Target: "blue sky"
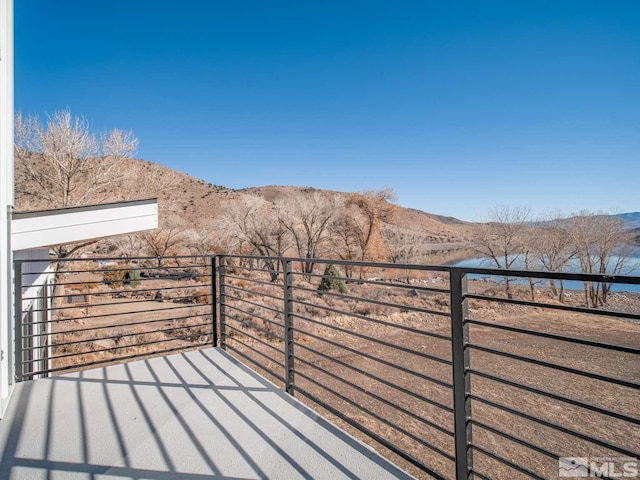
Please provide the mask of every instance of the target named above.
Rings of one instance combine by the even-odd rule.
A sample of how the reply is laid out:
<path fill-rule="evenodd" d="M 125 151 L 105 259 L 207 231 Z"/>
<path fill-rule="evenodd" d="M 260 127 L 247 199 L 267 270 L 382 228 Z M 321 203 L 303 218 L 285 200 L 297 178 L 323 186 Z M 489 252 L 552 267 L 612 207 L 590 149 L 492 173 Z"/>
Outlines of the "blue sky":
<path fill-rule="evenodd" d="M 309 186 L 347 191 L 392 187 L 401 205 L 468 220 L 481 220 L 495 204 L 527 205 L 537 214 L 558 208 L 568 213 L 582 209 L 640 211 L 640 1 L 563 1 L 375 1 L 184 0 L 177 2 L 129 0 L 19 0 L 15 2 L 16 109 L 43 116 L 63 107 L 86 117 L 97 131 L 115 128 L 130 129 L 140 138 L 138 157 L 180 170 L 215 184 L 236 188 L 273 184 Z"/>

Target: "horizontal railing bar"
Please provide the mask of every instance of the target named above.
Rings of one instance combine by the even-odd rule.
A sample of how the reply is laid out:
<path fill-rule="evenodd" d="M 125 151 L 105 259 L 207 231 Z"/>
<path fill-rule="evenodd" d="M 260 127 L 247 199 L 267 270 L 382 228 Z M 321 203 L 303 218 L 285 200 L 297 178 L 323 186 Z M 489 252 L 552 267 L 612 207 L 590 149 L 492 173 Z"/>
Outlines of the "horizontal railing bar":
<path fill-rule="evenodd" d="M 586 377 L 589 378 L 630 388 L 636 389 L 640 389 L 640 384 L 620 379 L 608 377 L 601 375 L 572 368 L 522 356 L 470 343 L 467 346 L 472 349 L 513 359 L 536 365 Z"/>
<path fill-rule="evenodd" d="M 274 269 L 262 268 L 236 265 L 230 266 L 232 265 L 228 265 L 226 266 L 235 269 L 240 269 L 244 271 L 253 272 L 261 272 L 269 274 L 276 273 L 281 274 L 283 270 L 279 269 Z"/>
<path fill-rule="evenodd" d="M 157 263 L 158 259 L 165 260 L 180 260 L 185 259 L 204 258 L 200 255 L 195 256 L 191 255 L 174 255 L 172 256 L 132 256 L 124 258 L 122 257 L 97 257 L 92 259 L 70 258 L 57 258 L 35 259 L 16 260 L 16 262 L 25 263 L 40 263 L 44 261 L 51 263 L 76 263 L 102 261 L 152 261 Z M 154 268 L 176 268 L 178 267 L 163 266 L 159 267 L 155 266 Z M 214 255 L 207 255 L 205 258 L 210 259 Z"/>
<path fill-rule="evenodd" d="M 136 326 L 140 325 L 141 326 L 161 322 L 166 322 L 184 320 L 211 314 L 208 312 L 204 312 L 199 314 L 195 314 L 178 317 L 165 318 L 153 320 L 147 320 L 143 322 L 133 322 L 112 324 L 101 326 L 84 328 L 72 330 L 63 330 L 54 332 L 38 334 L 34 334 L 33 337 L 48 336 L 76 333 L 81 333 L 98 330 L 109 329 L 116 327 Z M 65 322 L 72 319 L 66 319 L 62 320 L 55 320 L 48 322 L 38 322 L 36 323 L 44 324 L 48 323 L 53 325 Z M 35 326 L 36 322 L 33 323 Z"/>
<path fill-rule="evenodd" d="M 282 301 L 284 298 L 277 296 L 262 292 L 257 292 L 232 285 L 225 284 L 224 286 L 229 289 L 261 297 L 271 298 L 272 299 Z M 225 294 L 226 296 L 240 300 L 242 300 L 241 298 L 232 296 Z"/>
<path fill-rule="evenodd" d="M 183 280 L 192 279 L 200 275 L 195 272 L 185 272 L 185 268 L 204 268 L 201 266 L 175 266 L 159 267 L 142 266 L 138 264 L 131 264 L 131 266 L 118 266 L 118 268 L 97 268 L 85 270 L 75 270 L 53 271 L 52 273 L 58 275 L 73 275 L 82 273 L 101 274 L 115 272 L 129 272 L 133 271 L 144 272 L 147 273 L 135 279 L 142 281 L 157 279 L 163 279 L 165 275 L 170 277 L 183 276 L 177 280 Z M 104 279 L 98 280 L 87 280 L 82 283 L 105 283 Z M 149 270 L 162 270 L 165 272 L 154 272 L 148 273 Z M 168 271 L 173 269 L 181 271 L 174 273 Z M 23 277 L 34 274 L 26 272 Z M 174 278 L 168 278 L 170 281 Z"/>
<path fill-rule="evenodd" d="M 238 332 L 242 337 L 245 337 L 264 346 L 269 348 L 275 351 L 276 353 L 281 354 L 281 351 L 264 341 L 256 337 L 251 336 L 240 330 L 232 326 L 229 326 L 231 330 Z M 281 363 L 274 359 L 270 359 L 270 360 L 284 368 L 284 364 Z M 234 336 L 233 339 L 238 342 L 248 346 L 245 342 L 240 342 L 237 336 Z"/>
<path fill-rule="evenodd" d="M 226 258 L 249 259 L 300 262 L 307 262 L 312 261 L 317 264 L 347 265 L 357 267 L 367 267 L 383 269 L 450 272 L 454 270 L 464 273 L 478 275 L 520 277 L 527 278 L 531 277 L 545 279 L 574 280 L 590 282 L 626 284 L 640 284 L 640 276 L 612 275 L 605 274 L 583 273 L 553 272 L 472 267 L 458 267 L 442 265 L 401 264 L 332 259 L 316 259 L 289 257 L 268 257 L 256 255 L 221 255 Z"/>
<path fill-rule="evenodd" d="M 410 284 L 397 283 L 380 281 L 368 280 L 364 280 L 364 284 L 383 286 L 387 287 L 404 289 L 411 290 L 415 290 L 419 292 L 441 293 L 445 294 L 449 294 L 450 290 L 441 288 L 433 287 L 426 287 L 418 285 Z"/>
<path fill-rule="evenodd" d="M 405 347 L 400 346 L 396 344 L 362 334 L 331 324 L 327 324 L 311 319 L 308 317 L 296 314 L 293 314 L 293 317 L 306 321 L 307 321 L 335 330 L 385 346 L 427 359 L 447 365 L 451 365 L 451 361 L 435 356 Z M 302 332 L 310 335 L 312 335 L 306 332 Z M 336 346 L 341 346 L 340 344 L 336 344 Z"/>
<path fill-rule="evenodd" d="M 536 474 L 520 466 L 493 453 L 479 446 L 474 444 L 471 448 L 493 459 L 526 475 L 537 480 L 549 480 Z"/>
<path fill-rule="evenodd" d="M 450 267 L 451 270 L 457 270 L 467 274 L 482 275 L 502 277 L 515 277 L 564 280 L 574 280 L 583 282 L 604 283 L 629 284 L 640 285 L 640 276 L 613 275 L 592 273 L 579 273 L 519 270 L 472 267 Z"/>
<path fill-rule="evenodd" d="M 175 337 L 168 339 L 152 341 L 147 341 L 141 344 L 130 345 L 122 346 L 117 346 L 108 348 L 96 349 L 80 352 L 69 353 L 69 354 L 51 356 L 46 359 L 51 360 L 58 360 L 63 358 L 67 358 L 76 356 L 83 355 L 90 353 L 98 353 L 107 352 L 113 350 L 119 350 L 127 348 L 133 348 L 155 344 L 161 343 L 165 343 L 175 341 L 179 341 L 187 339 L 194 336 L 192 335 L 185 335 L 187 336 Z M 58 345 L 52 345 L 54 348 Z"/>
<path fill-rule="evenodd" d="M 135 271 L 143 273 L 155 267 L 150 267 L 134 266 L 129 268 L 105 269 L 80 270 L 58 271 L 51 271 L 50 274 L 58 276 L 62 275 L 66 275 L 70 276 L 85 273 L 93 274 L 102 278 L 89 279 L 81 281 L 65 282 L 61 281 L 54 284 L 56 285 L 63 286 L 93 284 L 123 283 L 136 281 L 143 282 L 154 280 L 161 280 L 176 281 L 193 280 L 200 276 L 206 276 L 205 272 L 200 274 L 196 273 L 183 273 L 181 276 L 178 272 L 174 273 L 169 272 L 145 274 L 134 279 L 128 278 L 105 280 L 104 273 L 121 272 L 128 272 Z M 33 277 L 37 277 L 41 273 L 31 273 L 27 272 L 22 274 L 22 278 Z M 171 268 L 183 268 L 181 267 L 169 267 L 162 270 L 167 270 Z M 27 284 L 24 288 L 28 288 Z"/>
<path fill-rule="evenodd" d="M 129 300 L 120 302 L 104 303 L 91 303 L 76 305 L 69 305 L 62 307 L 55 307 L 40 309 L 29 309 L 28 312 L 64 311 L 62 310 L 79 309 L 92 309 L 98 307 L 110 307 L 124 305 L 137 304 L 151 302 L 162 303 L 155 299 L 138 299 L 136 300 Z M 173 297 L 170 299 L 161 299 L 167 302 L 171 301 L 171 303 L 180 303 L 175 301 L 188 299 L 199 295 L 195 294 Z M 210 305 L 210 301 L 206 303 L 196 303 L 184 304 L 190 306 L 196 306 L 200 305 L 205 306 Z M 145 313 L 148 311 L 146 310 L 139 313 Z M 86 316 L 81 318 L 87 318 Z"/>
<path fill-rule="evenodd" d="M 473 419 L 471 419 L 470 423 L 486 430 L 532 450 L 536 452 L 551 458 L 558 460 L 560 456 L 541 447 L 533 445 L 526 441 L 509 434 L 491 426 Z M 471 446 L 475 449 L 478 448 L 475 444 Z"/>
<path fill-rule="evenodd" d="M 225 279 L 232 279 L 240 281 L 245 281 L 254 284 L 260 284 L 270 286 L 277 286 L 277 283 L 270 281 L 262 280 L 254 278 L 236 275 L 228 273 L 225 273 Z M 256 272 L 254 271 L 261 272 L 272 274 L 270 273 L 273 271 L 261 269 L 252 269 L 249 271 Z"/>
<path fill-rule="evenodd" d="M 228 274 L 225 274 L 225 280 L 230 279 L 236 279 L 236 280 L 249 282 L 253 284 L 263 285 L 278 288 L 276 287 L 282 288 L 282 286 L 273 282 L 262 280 L 246 278 L 247 277 L 239 277 Z M 247 292 L 258 293 L 246 288 L 238 287 L 234 285 L 229 283 L 225 283 L 225 286 L 238 289 L 239 288 Z M 262 295 L 262 293 L 259 294 Z"/>
<path fill-rule="evenodd" d="M 470 319 L 466 319 L 466 323 L 473 324 L 503 330 L 530 335 L 577 344 L 591 346 L 611 350 L 635 354 L 640 354 L 640 348 L 636 348 L 611 344 L 576 338 L 571 338 L 549 333 L 529 330 L 505 325 L 497 324 Z"/>
<path fill-rule="evenodd" d="M 400 283 L 395 283 L 391 280 L 387 282 L 375 280 L 361 279 L 357 279 L 339 276 L 333 276 L 321 274 L 310 274 L 302 272 L 292 272 L 292 274 L 296 276 L 321 278 L 320 279 L 326 278 L 332 280 L 340 280 L 349 283 L 353 283 L 369 285 L 375 285 L 393 288 L 439 293 L 450 293 L 449 289 L 444 289 L 433 287 L 427 287 L 416 285 Z"/>
<path fill-rule="evenodd" d="M 272 324 L 280 328 L 285 328 L 282 324 L 275 321 L 262 316 L 255 313 L 251 313 L 244 310 L 228 303 L 225 306 L 239 312 Z M 236 320 L 239 321 L 241 320 Z"/>
<path fill-rule="evenodd" d="M 633 452 L 624 448 L 617 446 L 593 437 L 540 418 L 511 408 L 506 406 L 470 393 L 469 398 L 480 402 L 492 407 L 506 412 L 511 414 L 567 434 L 612 450 L 614 450 L 629 456 L 638 456 L 638 452 Z"/>
<path fill-rule="evenodd" d="M 444 476 L 432 468 L 417 459 L 408 453 L 402 450 L 387 440 L 378 435 L 371 430 L 345 415 L 341 412 L 300 387 L 296 386 L 296 391 L 305 396 L 318 405 L 350 425 L 368 436 L 375 441 L 421 470 L 429 474 L 437 480 L 448 480 Z"/>
<path fill-rule="evenodd" d="M 572 280 L 601 283 L 631 284 L 636 285 L 640 284 L 640 276 L 615 275 L 603 274 L 536 271 L 503 269 L 475 267 L 456 267 L 444 265 L 402 264 L 333 259 L 292 257 L 227 254 L 223 255 L 216 255 L 198 256 L 186 255 L 166 257 L 129 257 L 125 259 L 118 257 L 106 257 L 98 259 L 81 259 L 57 258 L 17 260 L 21 263 L 40 263 L 44 261 L 49 263 L 82 262 L 101 260 L 106 261 L 144 261 L 157 262 L 158 258 L 162 260 L 174 260 L 202 258 L 209 260 L 215 256 L 228 259 L 264 260 L 284 262 L 288 261 L 295 262 L 307 262 L 311 261 L 316 264 L 323 264 L 346 265 L 357 267 L 367 267 L 383 269 L 429 271 L 449 272 L 455 270 L 470 274 L 478 275 L 520 277 L 526 278 L 530 277 L 547 279 Z M 184 268 L 184 266 L 176 266 L 163 265 L 159 266 L 150 266 L 145 268 Z M 234 268 L 251 269 L 252 267 L 233 265 Z M 207 266 L 196 263 L 187 265 L 192 267 Z"/>
<path fill-rule="evenodd" d="M 251 323 L 250 320 L 242 320 L 232 313 L 227 312 L 226 316 L 231 319 L 242 325 L 255 330 L 260 331 L 264 333 L 268 336 L 277 338 L 282 341 L 285 338 Z M 256 318 L 260 320 L 266 321 L 272 323 L 282 329 L 284 328 L 282 325 L 271 321 L 256 314 L 252 314 L 252 319 Z M 248 314 L 242 310 L 229 305 L 225 305 L 228 307 L 238 312 Z"/>
<path fill-rule="evenodd" d="M 206 288 L 211 286 L 211 283 L 203 283 L 205 284 L 174 285 L 176 286 L 165 287 L 147 288 L 123 290 L 112 290 L 100 292 L 91 290 L 86 292 L 79 292 L 75 291 L 62 294 L 52 295 L 46 296 L 51 299 L 60 298 L 65 298 L 70 296 L 79 295 L 102 296 L 122 294 L 135 294 L 147 292 L 154 292 L 171 290 L 184 289 Z M 40 298 L 40 296 L 30 297 L 23 296 L 22 300 L 36 300 Z M 80 285 L 84 285 L 91 282 L 85 282 Z M 56 286 L 60 286 L 62 284 L 56 284 Z"/>
<path fill-rule="evenodd" d="M 536 452 L 557 460 L 558 459 L 558 455 L 543 448 L 532 444 L 524 440 L 502 431 L 496 428 L 479 421 L 472 418 L 468 420 L 471 424 L 493 433 L 515 443 L 530 449 Z"/>
<path fill-rule="evenodd" d="M 118 362 L 125 360 L 139 359 L 139 358 L 159 356 L 170 353 L 188 350 L 197 349 L 200 347 L 209 347 L 212 343 L 209 341 L 205 343 L 187 345 L 163 350 L 135 354 L 107 359 L 96 360 L 82 364 L 77 364 L 60 367 L 55 367 L 48 369 L 23 373 L 22 379 L 29 376 L 46 374 L 72 370 L 80 370 L 86 367 L 90 367 Z"/>
<path fill-rule="evenodd" d="M 549 392 L 508 380 L 480 371 L 473 369 L 469 369 L 468 372 L 475 375 L 510 386 L 536 394 L 576 406 L 601 414 L 635 424 L 640 425 L 640 419 L 632 417 L 589 404 L 576 400 L 568 398 Z"/>
<path fill-rule="evenodd" d="M 127 282 L 139 282 L 141 283 L 151 281 L 163 280 L 161 281 L 181 282 L 192 281 L 196 278 L 173 278 L 151 277 L 142 277 L 135 279 L 122 279 L 106 280 L 102 279 L 98 280 L 89 280 L 73 282 L 56 282 L 54 286 L 67 287 L 73 286 L 75 287 L 89 285 L 99 285 L 110 286 L 110 284 L 120 284 L 127 285 Z M 174 286 L 170 287 L 163 287 L 166 289 L 170 289 L 179 288 L 179 286 Z M 161 288 L 152 288 L 151 290 L 157 290 Z M 23 288 L 30 288 L 26 284 Z M 201 277 L 207 275 L 202 273 Z M 113 287 L 116 288 L 125 288 L 123 287 Z"/>
<path fill-rule="evenodd" d="M 84 343 L 89 343 L 104 340 L 112 340 L 117 338 L 132 337 L 139 335 L 145 335 L 149 333 L 155 333 L 170 332 L 174 330 L 183 330 L 186 328 L 207 327 L 211 328 L 211 322 L 207 322 L 205 323 L 199 323 L 191 325 L 177 326 L 178 327 L 170 326 L 153 330 L 147 330 L 136 332 L 123 333 L 119 335 L 110 335 L 102 337 L 97 337 L 80 340 L 76 340 L 68 342 L 54 342 L 50 344 L 37 346 L 38 347 L 22 347 L 22 350 L 26 351 L 33 350 L 38 350 L 42 348 L 51 347 L 55 348 L 64 347 L 71 345 L 78 345 Z M 36 334 L 29 336 L 23 336 L 23 338 L 35 338 Z M 126 346 L 130 347 L 140 346 L 139 344 L 135 344 Z M 37 335 L 41 337 L 46 335 Z M 204 332 L 208 334 L 212 332 Z M 91 351 L 83 353 L 91 353 Z"/>
<path fill-rule="evenodd" d="M 264 341 L 258 337 L 253 335 L 251 335 L 244 331 L 238 328 L 237 328 L 230 324 L 225 325 L 234 331 L 238 332 L 244 336 L 245 336 L 266 346 L 271 348 L 280 354 L 280 350 Z M 282 341 L 282 337 L 278 337 L 277 336 L 278 340 Z"/>
<path fill-rule="evenodd" d="M 154 333 L 168 332 L 170 331 L 205 326 L 211 327 L 212 326 L 210 322 L 184 326 L 170 327 L 152 330 L 146 330 L 142 331 L 109 336 L 86 339 L 61 343 L 55 342 L 49 345 L 34 347 L 23 347 L 22 351 L 35 350 L 47 347 L 62 347 L 104 340 L 116 339 L 126 337 L 131 337 L 139 335 Z M 23 336 L 23 338 L 32 338 L 27 336 Z M 129 345 L 129 347 L 135 346 L 137 345 Z M 34 361 L 30 360 L 27 363 Z M 90 351 L 85 353 L 92 353 Z M 144 343 L 140 345 L 147 344 Z"/>
<path fill-rule="evenodd" d="M 367 371 L 361 369 L 339 359 L 330 357 L 329 355 L 312 350 L 301 343 L 297 343 L 296 347 L 312 351 L 312 353 L 316 354 L 324 358 L 367 377 L 405 394 L 453 414 L 453 408 L 447 406 L 429 398 L 423 396 L 394 383 L 379 377 Z"/>
<path fill-rule="evenodd" d="M 268 368 L 260 364 L 247 355 L 236 348 L 234 346 L 227 343 L 225 346 L 226 349 L 228 349 L 241 356 L 245 359 L 264 371 L 265 371 L 277 379 L 284 383 L 285 382 L 284 377 L 280 375 Z"/>
<path fill-rule="evenodd" d="M 263 352 L 260 351 L 254 347 L 242 341 L 238 338 L 237 337 L 233 337 L 233 341 L 234 341 L 240 344 L 244 347 L 249 349 L 255 353 L 258 354 L 264 358 L 268 361 L 273 363 L 282 368 L 284 368 L 284 364 L 270 357 Z"/>
<path fill-rule="evenodd" d="M 201 313 L 194 313 L 190 315 L 179 317 L 174 317 L 127 324 L 111 324 L 106 327 L 87 327 L 86 329 L 76 330 L 74 331 L 82 331 L 99 328 L 105 328 L 115 326 L 131 325 L 149 323 L 157 321 L 169 321 L 174 319 L 189 318 L 197 316 L 206 315 L 210 314 L 211 304 L 196 304 L 194 305 L 187 305 L 175 307 L 141 311 L 132 311 L 116 313 L 87 316 L 82 316 L 36 322 L 20 323 L 20 325 L 37 325 L 58 324 L 75 320 L 89 320 L 97 318 L 107 318 L 121 315 L 123 316 L 142 313 L 150 313 L 174 311 L 181 310 L 185 308 L 195 308 L 209 309 Z"/>
<path fill-rule="evenodd" d="M 270 307 L 259 303 L 233 296 L 225 295 L 225 298 L 235 300 L 239 302 L 246 303 L 254 306 L 260 308 L 279 314 L 283 314 L 284 312 L 283 311 L 276 308 Z M 227 305 L 229 305 L 228 302 Z"/>
<path fill-rule="evenodd" d="M 295 304 L 304 305 L 312 308 L 316 308 L 338 314 L 360 319 L 365 321 L 379 324 L 405 331 L 419 334 L 442 340 L 451 341 L 451 337 L 444 335 L 426 331 L 378 319 L 355 313 L 345 311 L 326 306 L 323 306 L 299 300 L 295 300 Z"/>
<path fill-rule="evenodd" d="M 473 476 L 474 480 L 475 480 L 476 476 L 479 480 L 493 480 L 493 479 L 482 474 L 475 470 L 473 470 Z"/>
<path fill-rule="evenodd" d="M 403 310 L 429 314 L 433 315 L 450 317 L 450 313 L 426 309 L 418 307 L 415 307 L 404 304 L 399 304 L 377 300 L 353 296 L 330 291 L 325 291 L 319 292 L 316 290 L 298 286 L 294 286 L 295 290 L 305 291 L 310 293 L 331 296 L 331 297 L 378 305 Z"/>
<path fill-rule="evenodd" d="M 321 341 L 368 359 L 396 369 L 440 386 L 449 389 L 453 388 L 453 385 L 444 381 L 402 366 L 374 356 L 357 349 L 346 346 L 312 333 L 294 327 L 293 330 L 299 333 Z M 310 348 L 305 346 L 304 348 Z"/>
<path fill-rule="evenodd" d="M 83 320 L 89 319 L 104 318 L 119 316 L 133 315 L 143 313 L 151 313 L 173 311 L 181 310 L 187 308 L 206 308 L 210 307 L 210 304 L 203 304 L 185 305 L 181 304 L 175 307 L 161 308 L 151 310 L 147 310 L 142 312 L 138 311 L 130 311 L 113 313 L 105 314 L 94 315 L 86 317 L 75 317 L 57 320 L 61 322 L 65 321 L 82 319 Z"/>
<path fill-rule="evenodd" d="M 367 414 L 404 435 L 423 446 L 444 457 L 451 461 L 455 461 L 455 457 L 454 457 L 441 449 L 426 442 L 413 433 L 408 431 L 384 418 L 380 415 L 365 407 L 356 403 L 352 400 L 336 391 L 332 390 L 310 377 L 299 371 L 296 371 L 296 374 L 304 378 L 319 387 L 329 392 L 348 404 Z"/>
<path fill-rule="evenodd" d="M 335 374 L 297 355 L 296 360 L 309 366 L 321 372 L 326 375 L 331 377 L 364 394 L 401 412 L 406 415 L 447 435 L 452 438 L 454 437 L 454 432 L 423 417 L 414 413 L 407 409 L 374 393 Z M 296 373 L 306 377 L 305 375 L 297 370 Z M 450 460 L 454 460 L 453 456 Z M 322 387 L 326 389 L 329 387 Z"/>
<path fill-rule="evenodd" d="M 547 303 L 534 302 L 523 300 L 500 298 L 476 294 L 468 293 L 464 298 L 481 300 L 500 303 L 528 306 L 553 310 L 567 311 L 592 315 L 608 316 L 610 317 L 640 320 L 640 314 L 634 314 L 615 311 L 603 310 L 584 307 L 577 307 L 566 305 L 547 304 Z"/>
<path fill-rule="evenodd" d="M 333 259 L 316 259 L 292 257 L 278 257 L 254 255 L 243 255 L 225 254 L 220 257 L 227 258 L 247 259 L 266 260 L 300 262 L 307 262 L 311 261 L 316 264 L 350 265 L 356 267 L 367 267 L 384 269 L 407 270 L 435 271 L 446 272 L 450 271 L 454 267 L 446 266 L 415 264 L 396 264 L 377 262 L 373 262 Z"/>

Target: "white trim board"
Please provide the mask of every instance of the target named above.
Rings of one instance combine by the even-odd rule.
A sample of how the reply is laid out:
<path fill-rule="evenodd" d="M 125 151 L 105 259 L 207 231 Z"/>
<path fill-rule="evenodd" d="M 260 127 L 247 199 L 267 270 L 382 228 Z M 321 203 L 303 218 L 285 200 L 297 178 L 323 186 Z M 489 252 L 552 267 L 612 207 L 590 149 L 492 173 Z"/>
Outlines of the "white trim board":
<path fill-rule="evenodd" d="M 123 202 L 87 207 L 68 208 L 56 210 L 15 214 L 11 222 L 11 246 L 14 251 L 42 247 L 59 245 L 84 241 L 105 237 L 158 228 L 158 210 L 157 199 L 129 202 Z"/>

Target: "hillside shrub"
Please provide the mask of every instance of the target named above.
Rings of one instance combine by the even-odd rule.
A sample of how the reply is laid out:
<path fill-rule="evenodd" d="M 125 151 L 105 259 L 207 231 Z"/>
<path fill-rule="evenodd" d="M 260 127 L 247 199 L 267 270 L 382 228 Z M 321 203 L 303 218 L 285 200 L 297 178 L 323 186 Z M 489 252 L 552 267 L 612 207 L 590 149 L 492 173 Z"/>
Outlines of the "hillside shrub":
<path fill-rule="evenodd" d="M 103 273 L 103 282 L 113 288 L 121 288 L 126 285 L 133 287 L 139 286 L 141 282 L 141 274 L 139 269 L 133 269 L 127 270 L 117 266 L 105 270 Z"/>
<path fill-rule="evenodd" d="M 103 273 L 103 280 L 105 284 L 113 288 L 119 288 L 123 287 L 125 282 L 125 278 L 128 272 L 118 267 L 114 267 L 106 269 Z"/>
<path fill-rule="evenodd" d="M 211 302 L 211 292 L 205 289 L 198 289 L 193 293 L 192 298 L 193 303 L 202 304 L 210 304 Z"/>
<path fill-rule="evenodd" d="M 328 264 L 324 271 L 322 279 L 318 287 L 318 291 L 328 291 L 333 290 L 345 294 L 347 293 L 347 289 L 344 281 L 338 278 L 331 278 L 334 277 L 339 277 L 340 275 L 337 269 L 332 264 Z"/>
<path fill-rule="evenodd" d="M 132 287 L 137 287 L 139 286 L 141 282 L 140 277 L 141 279 L 141 275 L 140 270 L 136 269 L 132 269 L 130 270 L 125 272 L 125 283 Z"/>

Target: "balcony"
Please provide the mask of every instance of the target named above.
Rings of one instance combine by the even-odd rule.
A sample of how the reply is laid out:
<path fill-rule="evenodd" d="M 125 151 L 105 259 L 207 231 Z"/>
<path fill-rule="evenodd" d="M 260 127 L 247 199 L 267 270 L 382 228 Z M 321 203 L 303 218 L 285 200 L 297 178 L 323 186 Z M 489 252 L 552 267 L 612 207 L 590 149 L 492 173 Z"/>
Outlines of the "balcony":
<path fill-rule="evenodd" d="M 640 278 L 444 267 L 238 256 L 61 260 L 43 275 L 28 260 L 16 263 L 16 375 L 19 380 L 8 413 L 0 423 L 1 478 L 89 477 L 112 478 L 443 478 L 557 478 L 567 457 L 589 460 L 577 466 L 585 476 L 631 474 L 640 452 L 638 393 L 640 386 L 640 292 Z M 606 292 L 598 308 L 587 307 L 587 298 L 593 291 Z M 508 273 L 512 289 L 507 297 L 501 281 Z M 562 283 L 566 290 L 561 302 L 555 294 Z M 328 262 L 337 267 L 338 273 L 326 274 Z"/>
<path fill-rule="evenodd" d="M 20 384 L 16 390 L 6 418 L 0 422 L 0 479 L 35 478 L 120 478 L 187 479 L 332 478 L 412 478 L 398 468 L 279 389 L 220 349 L 209 348 L 90 370 Z"/>

